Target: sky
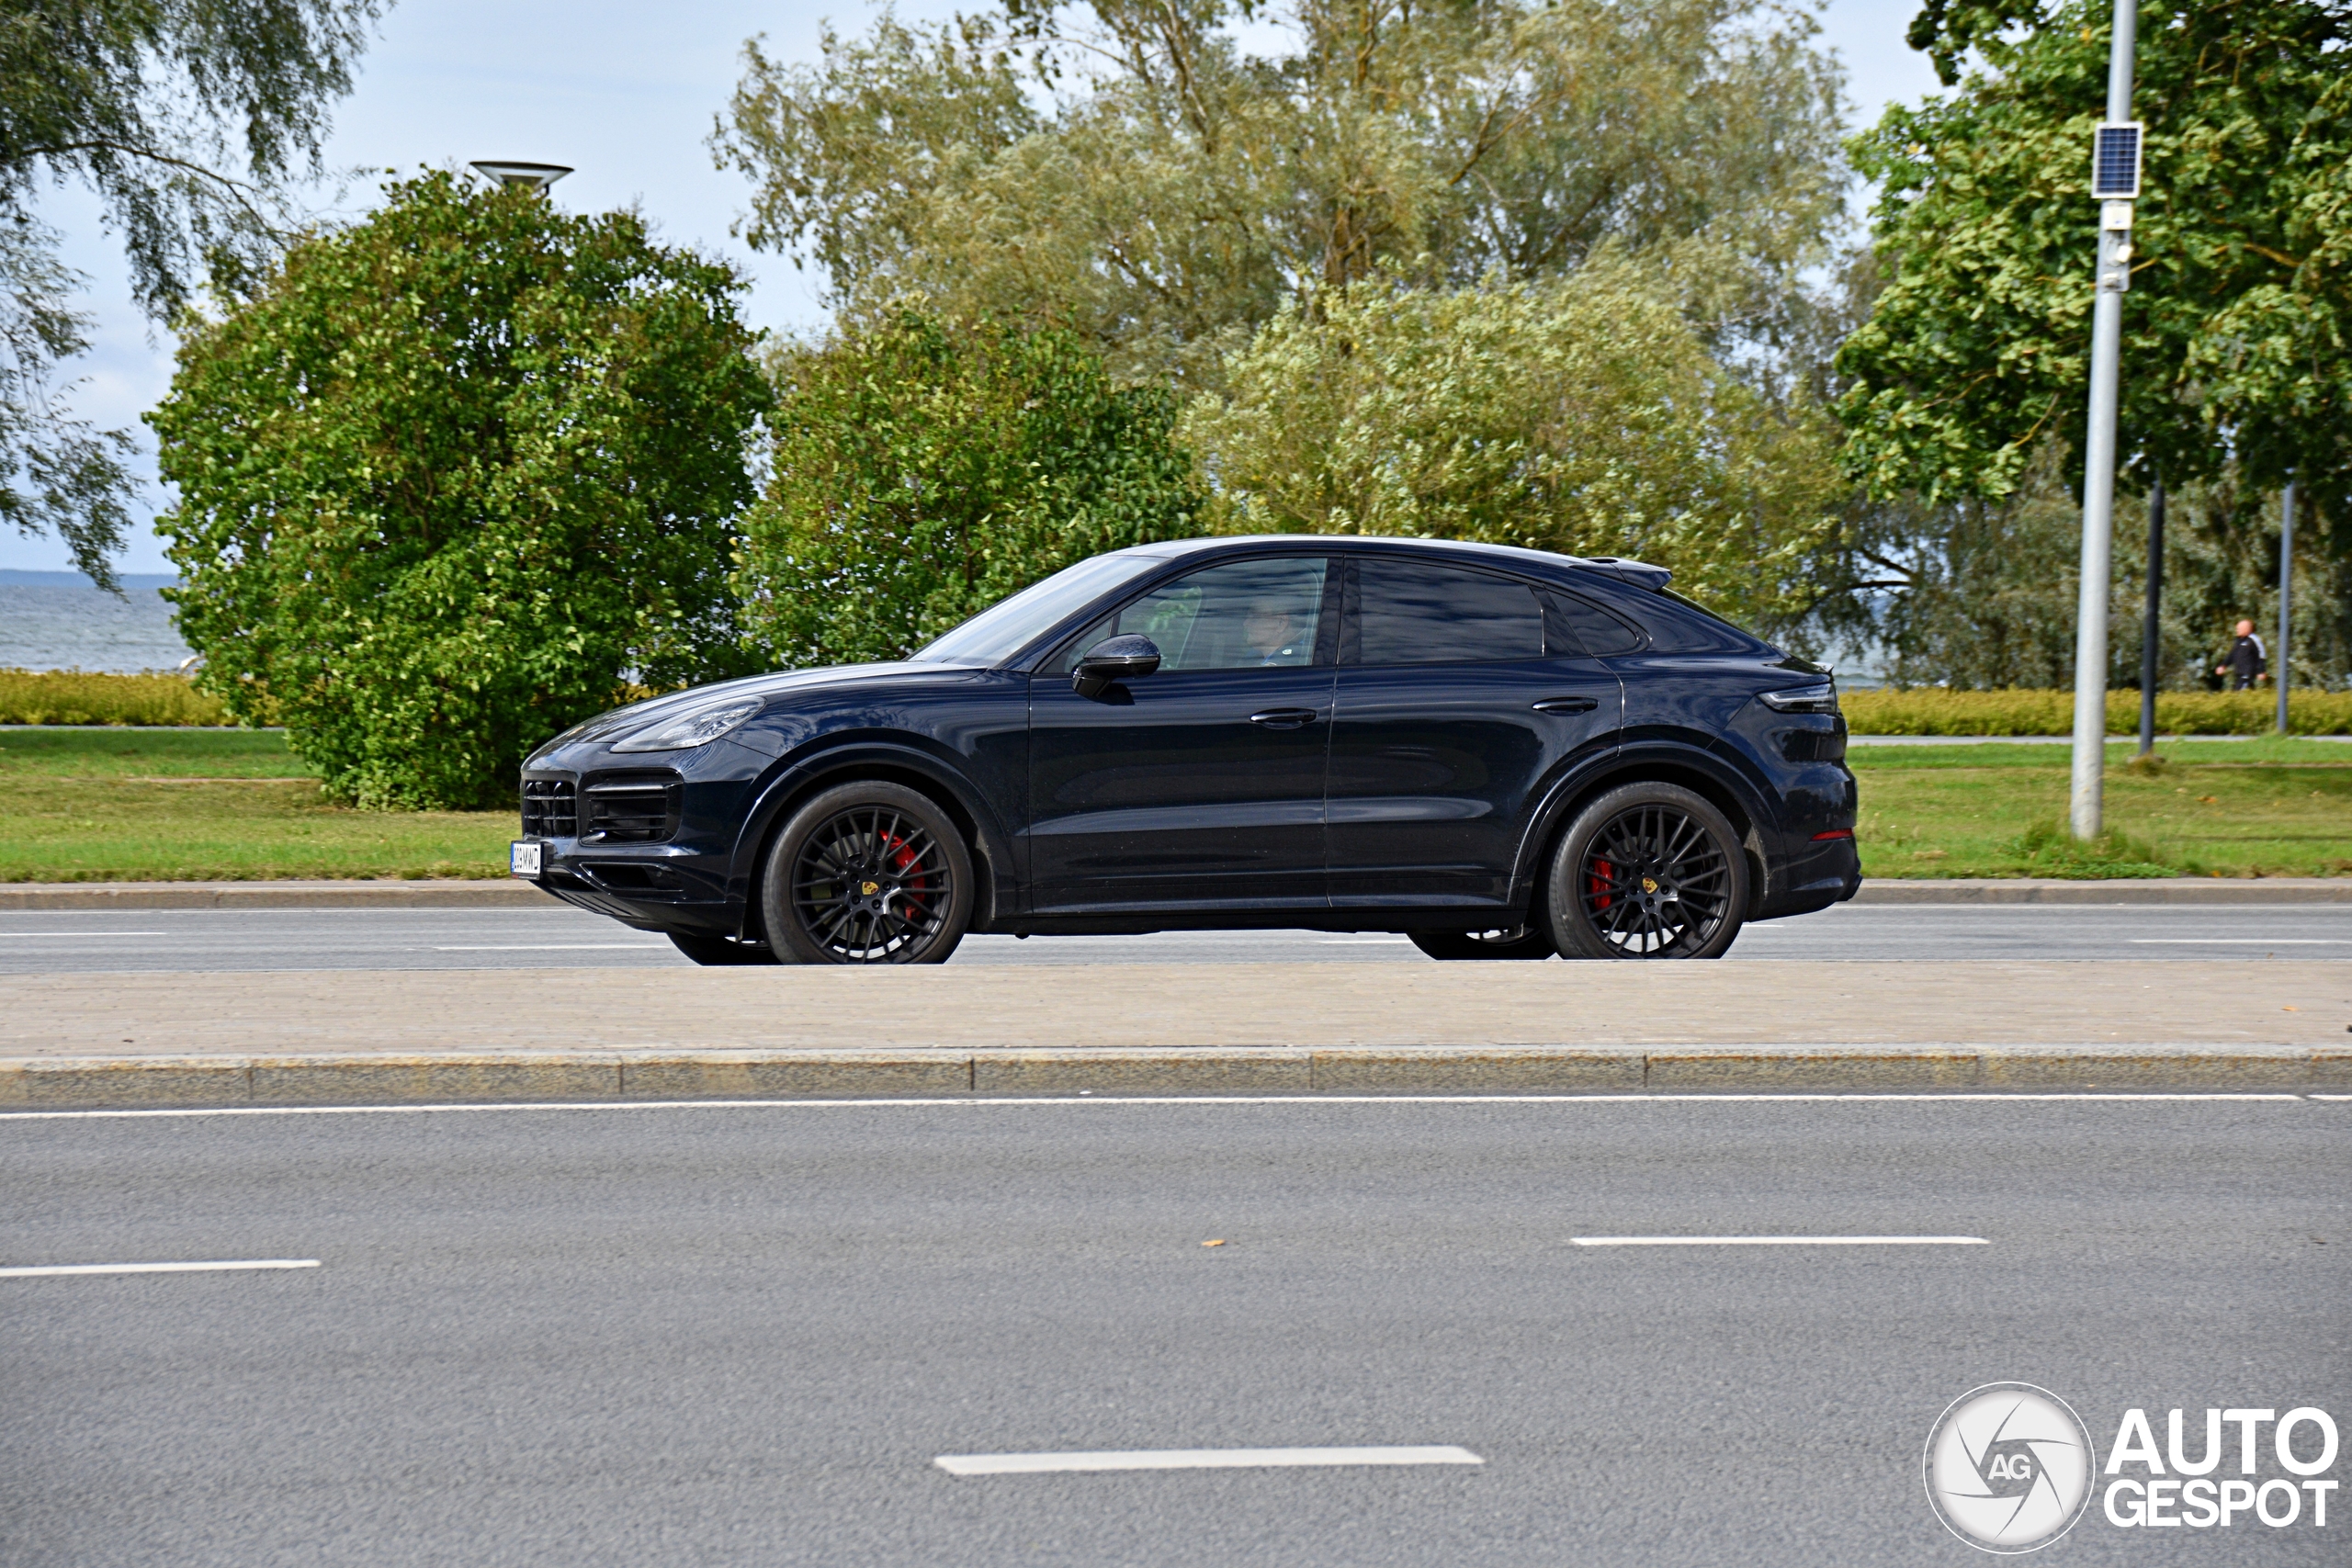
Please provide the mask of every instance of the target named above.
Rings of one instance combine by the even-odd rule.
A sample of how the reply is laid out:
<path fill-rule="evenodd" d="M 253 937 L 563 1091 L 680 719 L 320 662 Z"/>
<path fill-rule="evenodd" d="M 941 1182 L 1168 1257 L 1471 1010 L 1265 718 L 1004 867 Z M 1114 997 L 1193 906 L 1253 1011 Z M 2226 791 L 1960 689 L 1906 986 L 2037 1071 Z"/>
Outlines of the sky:
<path fill-rule="evenodd" d="M 752 326 L 808 330 L 823 322 L 817 275 L 797 270 L 789 256 L 752 253 L 728 233 L 750 196 L 741 176 L 715 168 L 706 140 L 739 74 L 743 40 L 762 33 L 772 59 L 814 61 L 826 17 L 845 34 L 862 31 L 871 13 L 857 0 L 818 6 L 748 4 L 729 0 L 395 0 L 362 62 L 356 91 L 339 106 L 325 158 L 330 166 L 414 169 L 488 158 L 566 164 L 577 170 L 553 189 L 559 205 L 582 212 L 638 205 L 666 242 L 694 243 L 734 259 L 754 282 L 746 314 Z M 141 440 L 141 471 L 150 478 L 142 519 L 164 503 L 141 415 L 169 388 L 171 340 L 130 308 L 120 255 L 100 226 L 96 203 L 68 190 L 45 197 L 41 215 L 67 235 L 66 260 L 92 280 L 86 307 L 97 325 L 71 401 L 81 415 L 108 428 L 128 428 Z M 1902 40 L 1918 0 L 1830 0 L 1821 13 L 1824 40 L 1846 64 L 1854 125 L 1871 123 L 1888 102 L 1915 100 L 1936 90 L 1932 69 Z M 0 529 L 0 569 L 63 570 L 71 564 L 58 541 Z M 143 528 L 118 569 L 132 572 L 168 571 L 160 543 Z M 945 17 L 975 0 L 898 0 L 896 14 L 909 22 Z M 365 184 L 352 187 L 345 206 L 364 210 L 375 193 Z"/>

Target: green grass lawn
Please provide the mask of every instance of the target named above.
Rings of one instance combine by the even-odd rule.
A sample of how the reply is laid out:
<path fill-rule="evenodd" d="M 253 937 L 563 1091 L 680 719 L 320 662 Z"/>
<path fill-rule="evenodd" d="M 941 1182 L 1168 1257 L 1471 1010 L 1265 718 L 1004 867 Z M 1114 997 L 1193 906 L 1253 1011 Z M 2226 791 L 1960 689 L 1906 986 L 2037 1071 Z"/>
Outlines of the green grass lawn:
<path fill-rule="evenodd" d="M 2109 746 L 2104 796 L 2108 838 L 2096 846 L 2077 846 L 2064 831 L 2068 807 L 2071 750 L 2064 745 L 1873 746 L 1858 739 L 1848 757 L 1860 781 L 1860 840 L 1865 874 L 1871 877 L 2246 875 L 2334 875 L 2352 874 L 2352 744 L 2291 739 L 2244 742 L 2189 741 L 2158 745 L 2163 768 L 2144 773 L 2126 767 L 2137 746 L 2129 742 Z"/>
<path fill-rule="evenodd" d="M 2352 874 L 2352 744 L 2299 740 L 2175 743 L 2158 748 L 2166 766 L 2152 775 L 2127 771 L 2131 744 L 2110 746 L 2106 797 L 2110 839 L 2086 852 L 2065 838 L 2069 750 L 2058 745 L 1853 746 L 1849 758 L 1860 781 L 1860 845 L 1866 874 L 1876 877 Z M 281 877 L 497 877 L 505 874 L 505 845 L 517 828 L 512 813 L 366 813 L 330 806 L 279 734 L 220 729 L 0 729 L 0 881 L 249 879 Z"/>
<path fill-rule="evenodd" d="M 518 827 L 513 813 L 377 813 L 332 807 L 279 733 L 218 729 L 0 729 L 0 882 L 110 880 L 236 880 L 294 877 L 389 878 L 503 876 L 508 841 Z"/>

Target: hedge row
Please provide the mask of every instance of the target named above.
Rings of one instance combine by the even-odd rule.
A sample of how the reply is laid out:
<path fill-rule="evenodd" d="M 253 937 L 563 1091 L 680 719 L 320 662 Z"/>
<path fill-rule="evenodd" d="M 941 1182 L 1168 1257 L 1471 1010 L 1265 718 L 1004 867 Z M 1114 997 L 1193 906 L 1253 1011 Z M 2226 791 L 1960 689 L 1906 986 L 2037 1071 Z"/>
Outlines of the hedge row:
<path fill-rule="evenodd" d="M 1855 734 L 1984 736 L 2052 736 L 2072 733 L 2074 694 L 2069 691 L 2041 690 L 1962 691 L 1922 689 L 1842 692 L 1840 705 Z M 2158 693 L 2155 725 L 2159 735 L 2261 735 L 2275 728 L 2276 693 L 2267 690 L 2243 693 Z M 2294 692 L 2290 694 L 2290 730 L 2300 735 L 2352 735 L 2352 693 Z M 2122 689 L 2107 694 L 2107 729 L 2111 735 L 2137 734 L 2141 694 Z"/>
<path fill-rule="evenodd" d="M 38 672 L 18 669 L 0 669 L 0 723 L 35 725 L 220 726 L 232 723 L 218 700 L 198 692 L 186 678 L 172 673 L 114 674 L 63 671 Z"/>
<path fill-rule="evenodd" d="M 0 669 L 0 723 L 46 725 L 220 726 L 231 723 L 217 700 L 197 692 L 184 677 L 166 673 L 130 675 Z M 1927 689 L 1843 692 L 1840 702 L 1853 733 L 1866 735 L 2052 736 L 2072 731 L 2072 693 L 2048 690 L 1960 691 Z M 2163 734 L 2264 734 L 2275 721 L 2275 694 L 2258 693 L 2162 693 L 2157 697 L 2157 728 Z M 2291 693 L 2289 728 L 2302 735 L 2352 735 L 2352 693 Z M 2127 689 L 2108 694 L 2108 730 L 2118 735 L 2136 734 L 2140 694 Z"/>

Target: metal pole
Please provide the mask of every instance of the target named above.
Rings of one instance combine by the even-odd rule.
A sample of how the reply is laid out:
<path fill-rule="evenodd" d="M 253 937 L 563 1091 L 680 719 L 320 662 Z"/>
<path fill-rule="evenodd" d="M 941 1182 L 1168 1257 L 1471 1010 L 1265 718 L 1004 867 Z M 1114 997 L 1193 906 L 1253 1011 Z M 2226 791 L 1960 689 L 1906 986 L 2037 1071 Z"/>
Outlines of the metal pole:
<path fill-rule="evenodd" d="M 2280 736 L 2289 734 L 2289 672 L 2291 586 L 2291 565 L 2295 513 L 2295 482 L 2291 472 L 2286 483 L 2282 503 L 2278 625 L 2275 649 L 2269 661 L 2277 693 L 2276 728 Z"/>
<path fill-rule="evenodd" d="M 2160 613 L 2163 574 L 2165 498 L 2160 473 L 2154 477 L 2150 495 L 2146 585 L 2141 687 L 2142 693 L 2138 754 L 2144 756 L 2153 753 L 2155 719 L 2155 696 L 2160 667 Z"/>
<path fill-rule="evenodd" d="M 2096 839 L 2101 831 L 2109 608 L 2122 291 L 2128 285 L 2129 230 L 2112 230 L 2101 223 L 2095 302 L 2078 615 L 2070 825 L 2076 839 Z M 2114 0 L 2107 114 L 2111 123 L 2130 120 L 2137 0 Z"/>

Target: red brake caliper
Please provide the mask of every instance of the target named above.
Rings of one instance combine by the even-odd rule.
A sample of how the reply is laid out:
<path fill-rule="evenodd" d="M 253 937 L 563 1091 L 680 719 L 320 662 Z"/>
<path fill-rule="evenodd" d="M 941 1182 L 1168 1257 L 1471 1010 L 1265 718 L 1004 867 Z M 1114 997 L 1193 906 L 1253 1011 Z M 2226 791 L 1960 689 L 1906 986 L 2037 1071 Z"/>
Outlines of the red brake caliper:
<path fill-rule="evenodd" d="M 1604 860 L 1590 862 L 1591 870 L 1588 873 L 1588 893 L 1597 909 L 1607 909 L 1614 899 L 1610 890 L 1613 880 L 1614 869 L 1611 863 Z"/>
<path fill-rule="evenodd" d="M 919 858 L 904 840 L 894 835 L 884 834 L 883 848 L 889 862 L 902 875 L 918 863 Z M 902 886 L 902 905 L 927 915 L 925 882 L 920 878 L 906 878 Z"/>

